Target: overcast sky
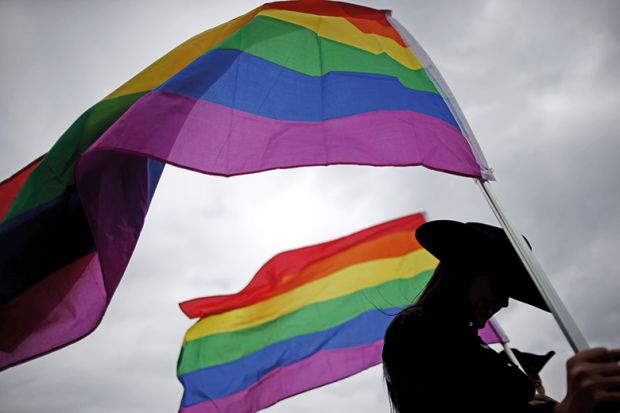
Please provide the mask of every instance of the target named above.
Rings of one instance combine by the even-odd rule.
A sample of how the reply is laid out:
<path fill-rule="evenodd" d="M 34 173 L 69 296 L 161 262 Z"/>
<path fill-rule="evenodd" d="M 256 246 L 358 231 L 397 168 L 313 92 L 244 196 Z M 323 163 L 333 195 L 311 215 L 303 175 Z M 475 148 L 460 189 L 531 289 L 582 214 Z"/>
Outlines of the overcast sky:
<path fill-rule="evenodd" d="M 620 107 L 620 3 L 613 1 L 363 1 L 366 5 L 393 10 L 393 15 L 415 36 L 436 63 L 457 98 L 497 178 L 495 191 L 517 228 L 529 238 L 542 265 L 591 345 L 620 346 L 620 266 L 617 255 L 620 245 L 620 130 L 617 111 Z M 213 177 L 167 167 L 154 199 L 138 246 L 101 326 L 87 338 L 60 351 L 0 373 L 0 412 L 168 412 L 177 410 L 182 392 L 174 370 L 184 331 L 192 324 L 178 308 L 177 303 L 195 297 L 239 291 L 265 261 L 280 251 L 329 240 L 381 222 L 423 210 L 432 219 L 445 218 L 496 223 L 473 180 L 415 168 L 330 167 L 277 171 L 232 178 Z M 0 1 L 0 179 L 4 179 L 46 151 L 82 112 L 175 46 L 191 36 L 237 16 L 260 4 L 252 1 L 106 1 Z M 554 350 L 559 353 L 542 372 L 550 395 L 560 399 L 564 393 L 564 361 L 572 352 L 550 315 L 515 302 L 497 317 L 517 349 L 538 353 Z M 349 379 L 284 401 L 270 408 L 269 412 L 388 412 L 388 404 L 379 366 Z"/>

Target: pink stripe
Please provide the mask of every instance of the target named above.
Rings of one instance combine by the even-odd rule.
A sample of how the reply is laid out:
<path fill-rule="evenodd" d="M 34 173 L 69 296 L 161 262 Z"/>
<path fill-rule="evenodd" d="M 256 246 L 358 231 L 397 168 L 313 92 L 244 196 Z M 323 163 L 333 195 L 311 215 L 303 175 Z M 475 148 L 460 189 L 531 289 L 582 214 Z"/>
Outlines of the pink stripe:
<path fill-rule="evenodd" d="M 227 176 L 257 172 L 273 169 L 315 165 L 356 164 L 380 166 L 406 166 L 423 165 L 429 168 L 467 176 L 480 177 L 480 169 L 466 140 L 458 129 L 436 118 L 410 111 L 379 111 L 319 122 L 281 121 L 265 118 L 206 101 L 170 93 L 156 91 L 144 96 L 99 139 L 92 149 L 112 149 L 147 156 L 206 173 Z"/>
<path fill-rule="evenodd" d="M 120 281 L 138 240 L 150 202 L 149 193 L 148 164 L 147 158 L 131 156 L 125 153 L 96 150 L 89 150 L 80 158 L 76 171 L 77 190 L 93 234 L 103 273 L 103 279 L 109 302 Z"/>
<path fill-rule="evenodd" d="M 110 299 L 124 272 L 137 242 L 149 206 L 148 157 L 205 173 L 230 176 L 274 169 L 316 165 L 353 164 L 384 166 L 411 166 L 418 165 L 462 175 L 480 177 L 480 170 L 466 140 L 459 130 L 433 117 L 409 111 L 378 111 L 320 122 L 296 122 L 268 119 L 205 101 L 169 93 L 151 92 L 139 100 L 120 118 L 80 157 L 76 169 L 77 189 L 93 233 L 102 269 L 106 300 Z"/>
<path fill-rule="evenodd" d="M 273 370 L 249 388 L 229 396 L 180 408 L 179 413 L 251 413 L 272 405 L 281 400 L 317 387 L 331 383 L 347 377 L 380 363 L 383 344 L 383 340 L 366 345 L 352 348 L 321 351 L 310 357 L 294 364 Z"/>
<path fill-rule="evenodd" d="M 80 339 L 94 330 L 101 320 L 107 304 L 98 257 L 95 252 L 76 261 L 42 280 L 26 292 L 0 307 L 0 370 L 60 348 Z"/>
<path fill-rule="evenodd" d="M 149 205 L 148 168 L 147 157 L 205 173 L 228 176 L 282 168 L 316 165 L 349 164 L 407 166 L 420 165 L 457 174 L 480 177 L 480 170 L 465 139 L 457 129 L 435 118 L 410 111 L 379 111 L 321 122 L 296 122 L 267 119 L 202 100 L 163 92 L 151 92 L 139 100 L 117 121 L 80 157 L 76 169 L 77 189 L 92 230 L 103 271 L 106 291 L 109 300 L 120 281 L 137 242 Z"/>
<path fill-rule="evenodd" d="M 497 322 L 490 318 L 487 322 L 484 328 L 479 330 L 478 334 L 482 340 L 488 344 L 501 343 L 507 343 L 509 340 L 505 333 L 501 328 Z"/>

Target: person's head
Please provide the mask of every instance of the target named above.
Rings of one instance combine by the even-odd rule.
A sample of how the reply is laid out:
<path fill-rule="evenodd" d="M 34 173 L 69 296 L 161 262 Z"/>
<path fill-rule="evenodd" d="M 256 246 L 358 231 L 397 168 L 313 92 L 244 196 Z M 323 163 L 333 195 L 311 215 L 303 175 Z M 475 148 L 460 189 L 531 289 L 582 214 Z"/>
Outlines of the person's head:
<path fill-rule="evenodd" d="M 496 275 L 483 273 L 474 277 L 465 292 L 466 302 L 466 306 L 465 310 L 469 319 L 475 328 L 483 328 L 487 321 L 496 313 L 501 309 L 508 306 L 508 293 L 500 278 Z"/>
<path fill-rule="evenodd" d="M 439 260 L 439 264 L 422 293 L 408 309 L 403 310 L 400 315 L 405 316 L 416 307 L 423 307 L 422 313 L 430 313 L 444 317 L 460 318 L 464 321 L 470 321 L 475 328 L 482 328 L 487 320 L 503 307 L 507 306 L 509 297 L 525 302 L 547 311 L 547 307 L 505 234 L 501 228 L 479 223 L 462 223 L 454 221 L 433 221 L 421 225 L 416 232 L 416 238 L 423 247 Z M 384 373 L 388 391 L 394 410 L 399 412 L 399 401 L 396 394 L 396 389 L 407 381 L 407 377 L 415 372 L 405 370 L 399 361 L 400 353 L 407 350 L 407 341 L 415 338 L 416 332 L 403 329 L 403 317 L 396 323 L 392 323 L 386 333 L 383 353 Z"/>
<path fill-rule="evenodd" d="M 439 264 L 429 282 L 415 304 L 433 308 L 437 311 L 459 311 L 470 317 L 475 324 L 506 305 L 508 297 L 530 304 L 547 311 L 547 307 L 525 268 L 502 228 L 480 223 L 464 223 L 443 220 L 429 222 L 422 225 L 416 230 L 416 238 L 422 246 L 439 260 Z"/>
<path fill-rule="evenodd" d="M 481 265 L 460 265 L 456 262 L 446 262 L 442 261 L 438 266 L 426 287 L 414 304 L 442 314 L 450 314 L 457 318 L 462 318 L 473 323 L 476 328 L 482 328 L 488 319 L 502 308 L 507 306 L 509 294 L 500 274 L 491 268 L 483 270 Z"/>

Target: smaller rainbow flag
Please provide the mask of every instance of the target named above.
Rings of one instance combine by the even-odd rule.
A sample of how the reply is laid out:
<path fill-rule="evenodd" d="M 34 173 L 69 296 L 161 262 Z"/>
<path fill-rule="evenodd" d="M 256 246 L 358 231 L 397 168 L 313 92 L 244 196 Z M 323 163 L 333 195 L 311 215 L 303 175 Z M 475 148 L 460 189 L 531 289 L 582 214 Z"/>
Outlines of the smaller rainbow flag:
<path fill-rule="evenodd" d="M 336 240 L 278 254 L 265 264 L 243 290 L 235 294 L 202 298 L 182 303 L 181 308 L 190 317 L 203 317 L 186 332 L 177 367 L 177 374 L 184 387 L 180 411 L 184 413 L 207 412 L 255 412 L 293 395 L 345 378 L 380 363 L 385 331 L 393 316 L 412 302 L 424 287 L 437 265 L 437 260 L 419 245 L 414 236 L 416 228 L 426 221 L 423 214 L 414 214 L 369 228 Z M 485 334 L 490 342 L 499 341 L 493 330 Z"/>

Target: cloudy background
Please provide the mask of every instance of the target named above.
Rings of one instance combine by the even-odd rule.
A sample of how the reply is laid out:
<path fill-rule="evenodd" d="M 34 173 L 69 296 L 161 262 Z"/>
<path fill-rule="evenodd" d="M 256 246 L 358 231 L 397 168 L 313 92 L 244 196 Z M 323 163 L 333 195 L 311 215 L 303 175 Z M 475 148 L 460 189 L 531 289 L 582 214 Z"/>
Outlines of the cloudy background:
<path fill-rule="evenodd" d="M 519 231 L 527 234 L 542 265 L 591 345 L 620 346 L 620 266 L 617 254 L 620 244 L 620 141 L 618 119 L 620 104 L 620 3 L 612 1 L 363 1 L 369 6 L 392 9 L 395 17 L 416 37 L 436 63 L 457 98 L 497 176 L 496 193 Z M 101 326 L 87 338 L 60 351 L 0 373 L 0 412 L 169 412 L 177 410 L 182 390 L 175 376 L 175 364 L 184 332 L 192 323 L 177 307 L 178 301 L 239 290 L 268 258 L 281 251 L 327 240 L 403 215 L 425 210 L 429 217 L 496 222 L 472 180 L 414 168 L 331 167 L 276 171 L 233 178 L 212 177 L 167 167 L 159 186 L 136 251 Z M 258 1 L 156 1 L 0 1 L 0 179 L 7 177 L 46 151 L 83 111 L 183 40 L 258 6 Z M 559 353 L 541 375 L 552 397 L 564 397 L 564 360 L 572 353 L 551 316 L 515 302 L 498 317 L 516 348 L 541 353 L 553 349 Z M 349 379 L 284 401 L 267 410 L 271 412 L 389 412 L 379 366 Z"/>

